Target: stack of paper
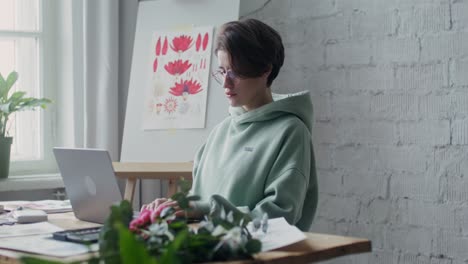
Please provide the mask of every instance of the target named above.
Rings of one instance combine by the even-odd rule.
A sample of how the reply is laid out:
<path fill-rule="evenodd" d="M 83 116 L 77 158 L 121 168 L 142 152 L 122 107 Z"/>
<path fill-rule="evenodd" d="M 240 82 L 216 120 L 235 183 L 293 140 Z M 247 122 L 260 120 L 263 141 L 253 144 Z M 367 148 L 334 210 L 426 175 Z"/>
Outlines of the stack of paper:
<path fill-rule="evenodd" d="M 62 231 L 63 229 L 47 222 L 42 222 L 38 223 L 28 224 L 24 224 L 9 226 L 0 226 L 0 241 L 4 241 L 8 237 L 15 237 L 35 235 L 42 234 L 50 234 L 58 231 Z"/>
<path fill-rule="evenodd" d="M 15 210 L 19 207 L 31 209 L 36 209 L 45 211 L 47 213 L 57 213 L 68 212 L 73 211 L 69 200 L 42 200 L 38 201 L 21 201 L 1 202 L 5 209 L 10 211 Z"/>
<path fill-rule="evenodd" d="M 72 256 L 79 255 L 90 252 L 97 251 L 99 247 L 97 243 L 89 246 L 82 244 L 60 241 L 52 239 L 52 234 L 44 234 L 42 235 L 33 235 L 25 237 L 11 237 L 5 238 L 0 240 L 0 248 L 24 252 L 44 255 L 58 257 L 68 257 Z"/>
<path fill-rule="evenodd" d="M 67 257 L 86 253 L 98 250 L 98 243 L 88 246 L 69 242 L 59 241 L 52 238 L 52 233 L 58 231 L 62 231 L 63 229 L 47 222 L 40 222 L 42 223 L 16 225 L 12 226 L 0 226 L 0 249 L 6 249 L 18 251 L 45 255 L 59 257 Z"/>
<path fill-rule="evenodd" d="M 265 234 L 261 229 L 253 232 L 253 226 L 251 221 L 247 227 L 253 236 L 253 237 L 259 239 L 262 243 L 262 252 L 271 250 L 282 247 L 304 240 L 306 237 L 304 233 L 295 226 L 291 225 L 283 218 L 268 219 L 268 226 L 267 231 Z"/>

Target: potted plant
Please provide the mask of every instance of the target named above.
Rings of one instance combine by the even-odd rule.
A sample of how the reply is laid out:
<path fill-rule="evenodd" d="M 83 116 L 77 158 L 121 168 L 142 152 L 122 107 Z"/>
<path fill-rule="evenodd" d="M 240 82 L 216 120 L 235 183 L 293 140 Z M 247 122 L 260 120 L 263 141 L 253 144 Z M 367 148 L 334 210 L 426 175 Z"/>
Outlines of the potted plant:
<path fill-rule="evenodd" d="M 18 73 L 14 71 L 7 75 L 9 76 L 5 79 L 0 72 L 0 179 L 8 177 L 9 172 L 10 156 L 11 146 L 13 138 L 8 135 L 8 123 L 10 115 L 18 111 L 27 110 L 31 110 L 37 107 L 45 108 L 48 103 L 52 103 L 50 99 L 44 98 L 39 99 L 30 97 L 25 97 L 26 92 L 20 91 L 11 92 L 11 90 L 18 78 Z"/>

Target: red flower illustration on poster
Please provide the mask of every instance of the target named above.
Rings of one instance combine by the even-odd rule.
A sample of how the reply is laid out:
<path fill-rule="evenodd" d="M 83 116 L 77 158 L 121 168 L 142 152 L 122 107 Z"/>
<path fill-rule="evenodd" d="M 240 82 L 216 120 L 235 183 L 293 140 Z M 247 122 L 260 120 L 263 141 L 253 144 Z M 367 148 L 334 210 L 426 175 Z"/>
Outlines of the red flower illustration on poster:
<path fill-rule="evenodd" d="M 177 100 L 175 98 L 169 97 L 171 98 L 167 98 L 164 104 L 164 109 L 167 113 L 171 114 L 175 112 L 177 108 Z"/>
<path fill-rule="evenodd" d="M 205 127 L 208 93 L 210 81 L 210 64 L 212 53 L 212 42 L 213 26 L 194 27 L 190 29 L 176 30 L 159 30 L 152 33 L 150 55 L 147 72 L 151 74 L 150 79 L 147 83 L 145 102 L 151 102 L 152 108 L 144 108 L 142 128 L 146 130 L 175 128 L 180 129 Z"/>
<path fill-rule="evenodd" d="M 162 49 L 162 55 L 166 55 L 167 54 L 168 46 L 168 41 L 166 36 L 165 38 Z"/>
<path fill-rule="evenodd" d="M 183 61 L 180 59 L 172 62 L 168 62 L 164 67 L 168 73 L 175 76 L 179 76 L 180 75 L 187 71 L 192 65 L 188 60 Z"/>
<path fill-rule="evenodd" d="M 183 93 L 190 94 L 196 94 L 202 91 L 200 83 L 191 79 L 189 80 L 180 80 L 180 82 L 176 82 L 174 86 L 170 88 L 170 93 L 173 95 L 178 96 L 182 96 L 185 94 Z"/>
<path fill-rule="evenodd" d="M 179 53 L 184 52 L 190 48 L 193 40 L 191 36 L 183 35 L 176 37 L 173 38 L 171 46 L 170 46 L 172 50 Z"/>
<path fill-rule="evenodd" d="M 156 58 L 153 63 L 153 72 L 156 72 L 157 70 L 158 63 L 157 58 Z"/>
<path fill-rule="evenodd" d="M 196 44 L 196 51 L 198 52 L 200 50 L 201 42 L 201 34 L 199 33 L 197 37 Z"/>
<path fill-rule="evenodd" d="M 204 37 L 203 38 L 203 51 L 205 51 L 207 47 L 209 39 L 208 33 L 205 33 Z"/>
<path fill-rule="evenodd" d="M 159 56 L 161 52 L 161 38 L 158 38 L 158 39 L 155 49 L 156 56 Z"/>

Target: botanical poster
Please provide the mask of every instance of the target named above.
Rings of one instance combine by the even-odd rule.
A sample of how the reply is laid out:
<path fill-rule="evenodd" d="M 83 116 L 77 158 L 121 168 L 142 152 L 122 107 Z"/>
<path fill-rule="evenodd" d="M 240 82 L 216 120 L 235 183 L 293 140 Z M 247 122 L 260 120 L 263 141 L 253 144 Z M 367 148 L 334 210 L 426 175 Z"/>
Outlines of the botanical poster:
<path fill-rule="evenodd" d="M 208 89 L 211 56 L 213 27 L 195 27 L 188 31 L 158 31 L 153 33 L 150 53 L 151 63 L 148 67 L 151 72 L 151 81 L 146 94 L 144 105 L 143 130 L 153 129 L 188 128 L 204 128 Z"/>

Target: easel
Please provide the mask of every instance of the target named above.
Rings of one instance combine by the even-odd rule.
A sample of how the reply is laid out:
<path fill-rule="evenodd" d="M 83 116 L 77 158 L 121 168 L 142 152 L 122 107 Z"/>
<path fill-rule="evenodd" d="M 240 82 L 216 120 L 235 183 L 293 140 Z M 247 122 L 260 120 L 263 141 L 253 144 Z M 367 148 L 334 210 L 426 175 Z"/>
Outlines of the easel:
<path fill-rule="evenodd" d="M 177 187 L 177 180 L 181 177 L 191 179 L 191 165 L 182 165 L 187 161 L 193 160 L 196 151 L 206 140 L 211 130 L 228 115 L 228 104 L 220 98 L 224 98 L 223 90 L 219 88 L 215 81 L 210 79 L 208 87 L 206 121 L 205 129 L 184 129 L 142 130 L 142 116 L 147 88 L 151 86 L 152 60 L 150 55 L 153 50 L 150 46 L 154 31 L 177 28 L 182 25 L 211 26 L 217 27 L 228 21 L 237 20 L 239 13 L 239 0 L 172 1 L 168 0 L 160 1 L 140 1 L 139 5 L 129 87 L 120 163 L 114 164 L 117 177 L 125 179 L 127 184 L 125 194 L 126 199 L 133 200 L 137 179 L 158 179 L 154 181 L 145 181 L 140 191 L 142 201 L 149 201 L 155 198 L 174 193 Z M 164 187 L 158 180 L 169 181 L 169 189 L 165 192 Z M 216 57 L 212 56 L 208 66 L 217 64 Z M 173 15 L 177 13 L 177 19 L 174 19 Z"/>

